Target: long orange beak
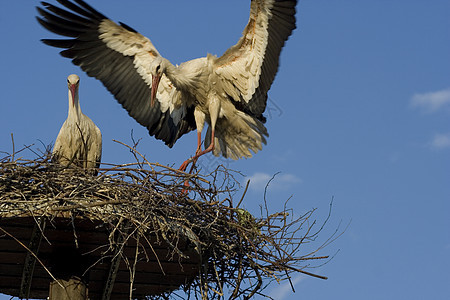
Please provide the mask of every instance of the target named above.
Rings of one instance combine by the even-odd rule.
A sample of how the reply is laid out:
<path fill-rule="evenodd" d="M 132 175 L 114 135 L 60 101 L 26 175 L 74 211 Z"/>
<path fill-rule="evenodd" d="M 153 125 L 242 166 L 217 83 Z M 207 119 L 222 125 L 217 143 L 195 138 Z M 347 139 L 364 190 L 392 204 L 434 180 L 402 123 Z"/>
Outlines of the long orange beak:
<path fill-rule="evenodd" d="M 151 97 L 151 108 L 152 106 L 153 108 L 156 96 L 156 95 L 160 81 L 161 77 L 162 76 L 158 74 L 153 76 L 152 75 L 152 80 Z"/>

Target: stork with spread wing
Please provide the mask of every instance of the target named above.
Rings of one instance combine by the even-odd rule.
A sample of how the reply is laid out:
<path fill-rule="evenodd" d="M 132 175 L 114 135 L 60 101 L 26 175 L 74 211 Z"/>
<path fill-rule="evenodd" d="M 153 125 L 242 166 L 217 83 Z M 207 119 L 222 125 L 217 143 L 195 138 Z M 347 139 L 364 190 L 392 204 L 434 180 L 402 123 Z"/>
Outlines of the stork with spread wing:
<path fill-rule="evenodd" d="M 237 159 L 250 157 L 261 149 L 268 135 L 263 114 L 266 108 L 267 94 L 278 68 L 280 52 L 284 44 L 296 26 L 295 14 L 297 1 L 289 0 L 251 0 L 250 18 L 239 41 L 219 57 L 211 55 L 186 62 L 176 66 L 161 56 L 150 40 L 123 23 L 116 24 L 82 0 L 57 0 L 66 10 L 45 2 L 41 2 L 43 8 L 38 7 L 38 11 L 41 16 L 38 20 L 45 28 L 69 39 L 43 39 L 44 44 L 64 49 L 60 54 L 70 59 L 90 76 L 99 79 L 135 120 L 148 129 L 150 135 L 162 140 L 170 147 L 184 134 L 197 129 L 198 140 L 196 154 L 179 168 L 185 170 L 190 162 L 194 162 L 202 155 L 211 151 L 217 156 L 222 155 L 227 158 Z M 201 135 L 205 122 L 209 124 L 205 139 L 205 149 L 201 150 Z"/>

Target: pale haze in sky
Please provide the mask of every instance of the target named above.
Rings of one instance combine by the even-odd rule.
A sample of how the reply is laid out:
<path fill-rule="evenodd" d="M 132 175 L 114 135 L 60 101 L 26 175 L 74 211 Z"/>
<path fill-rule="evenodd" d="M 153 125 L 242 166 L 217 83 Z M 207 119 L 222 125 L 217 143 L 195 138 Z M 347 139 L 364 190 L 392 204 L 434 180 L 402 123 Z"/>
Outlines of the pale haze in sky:
<path fill-rule="evenodd" d="M 271 211 L 280 210 L 286 199 L 297 215 L 317 207 L 315 217 L 320 221 L 325 220 L 332 198 L 333 208 L 330 220 L 316 243 L 323 242 L 340 225 L 342 229 L 350 223 L 344 234 L 320 253 L 335 256 L 326 264 L 310 271 L 330 278 L 326 280 L 293 274 L 296 293 L 291 292 L 288 282 L 272 283 L 265 292 L 274 298 L 283 300 L 306 299 L 324 300 L 333 299 L 450 299 L 450 0 L 378 0 L 302 0 L 297 5 L 297 27 L 281 53 L 280 68 L 270 91 L 267 112 L 268 143 L 253 158 L 237 161 L 217 159 L 209 155 L 200 159 L 199 164 L 206 172 L 221 163 L 244 174 L 239 180 L 245 187 L 246 177 L 252 180 L 243 206 L 253 213 L 258 214 L 266 184 L 274 174 L 280 172 L 268 187 L 267 198 Z M 61 126 L 67 116 L 67 75 L 74 73 L 80 75 L 80 100 L 82 111 L 95 122 L 103 134 L 103 162 L 120 164 L 134 161 L 128 150 L 112 139 L 131 144 L 131 131 L 135 139 L 141 139 L 139 149 L 149 160 L 177 167 L 196 150 L 196 132 L 185 135 L 170 149 L 162 142 L 148 135 L 147 130 L 134 121 L 98 80 L 88 77 L 55 49 L 41 43 L 39 39 L 56 37 L 35 21 L 37 0 L 3 2 L 0 11 L 1 61 L 0 152 L 12 152 L 11 133 L 14 133 L 15 149 L 32 144 L 41 149 L 54 142 Z M 238 0 L 221 1 L 89 0 L 90 4 L 114 21 L 122 21 L 150 38 L 160 53 L 175 64 L 211 53 L 220 55 L 238 40 L 247 21 L 250 1 Z M 23 151 L 22 156 L 33 159 L 34 153 Z M 0 299 L 11 299 L 1 294 Z"/>

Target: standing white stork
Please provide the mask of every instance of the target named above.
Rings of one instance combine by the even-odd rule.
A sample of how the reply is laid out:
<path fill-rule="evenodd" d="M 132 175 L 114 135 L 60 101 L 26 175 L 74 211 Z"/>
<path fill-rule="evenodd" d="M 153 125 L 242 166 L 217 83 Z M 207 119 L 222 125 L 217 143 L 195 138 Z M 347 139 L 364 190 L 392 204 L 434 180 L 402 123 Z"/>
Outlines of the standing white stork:
<path fill-rule="evenodd" d="M 87 169 L 98 168 L 100 164 L 102 151 L 102 137 L 99 129 L 90 118 L 82 113 L 79 101 L 79 77 L 74 74 L 68 76 L 67 81 L 69 91 L 68 92 L 69 103 L 68 116 L 61 128 L 58 135 L 53 149 L 52 156 L 53 161 L 65 166 L 75 165 Z"/>
<path fill-rule="evenodd" d="M 205 57 L 192 60 L 175 66 L 161 56 L 150 40 L 125 24 L 118 25 L 81 0 L 56 0 L 69 10 L 65 10 L 48 3 L 42 2 L 44 9 L 38 7 L 38 11 L 42 17 L 37 20 L 48 30 L 71 39 L 47 39 L 41 40 L 47 45 L 62 48 L 61 55 L 72 59 L 73 64 L 80 66 L 87 74 L 100 80 L 137 122 L 148 128 L 149 134 L 161 139 L 170 147 L 184 134 L 197 128 L 198 136 L 197 151 L 193 158 L 184 162 L 180 169 L 184 170 L 190 161 L 196 161 L 199 156 L 211 151 L 217 156 L 221 154 L 225 157 L 234 159 L 251 157 L 253 152 L 260 151 L 268 135 L 263 114 L 266 107 L 267 93 L 273 81 L 278 68 L 280 51 L 295 27 L 295 12 L 296 0 L 251 0 L 250 18 L 239 41 L 221 56 L 217 57 L 209 54 Z M 205 150 L 201 151 L 201 134 L 206 120 L 209 125 L 205 138 Z"/>

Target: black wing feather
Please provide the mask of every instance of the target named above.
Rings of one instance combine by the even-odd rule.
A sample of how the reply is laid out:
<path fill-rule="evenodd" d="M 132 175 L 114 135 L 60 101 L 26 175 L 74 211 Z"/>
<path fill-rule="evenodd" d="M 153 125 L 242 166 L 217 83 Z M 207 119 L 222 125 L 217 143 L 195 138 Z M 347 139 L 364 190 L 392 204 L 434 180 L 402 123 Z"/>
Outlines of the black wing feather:
<path fill-rule="evenodd" d="M 37 18 L 40 24 L 50 31 L 63 36 L 75 38 L 73 39 L 47 39 L 41 40 L 46 44 L 51 46 L 66 49 L 60 52 L 62 56 L 72 59 L 73 63 L 78 66 L 90 76 L 99 79 L 103 84 L 115 97 L 136 121 L 147 128 L 150 135 L 162 140 L 170 147 L 184 134 L 196 128 L 193 113 L 193 107 L 187 107 L 187 113 L 181 121 L 176 124 L 168 111 L 162 113 L 159 101 L 155 101 L 155 105 L 151 108 L 150 103 L 151 89 L 134 68 L 134 56 L 125 56 L 120 53 L 109 48 L 99 37 L 98 26 L 107 18 L 82 0 L 74 0 L 76 4 L 67 0 L 56 0 L 70 11 L 62 9 L 45 2 L 40 2 L 45 9 L 38 8 L 38 12 L 43 18 Z M 127 25 L 121 23 L 122 27 L 132 32 L 137 32 Z"/>
<path fill-rule="evenodd" d="M 272 16 L 269 20 L 268 29 L 268 41 L 263 63 L 258 87 L 255 92 L 251 100 L 247 103 L 242 103 L 249 112 L 255 117 L 264 120 L 262 115 L 265 110 L 267 101 L 267 94 L 273 82 L 279 66 L 279 59 L 281 51 L 286 41 L 296 27 L 296 19 L 295 17 L 297 0 L 278 0 L 273 3 L 272 12 Z"/>

